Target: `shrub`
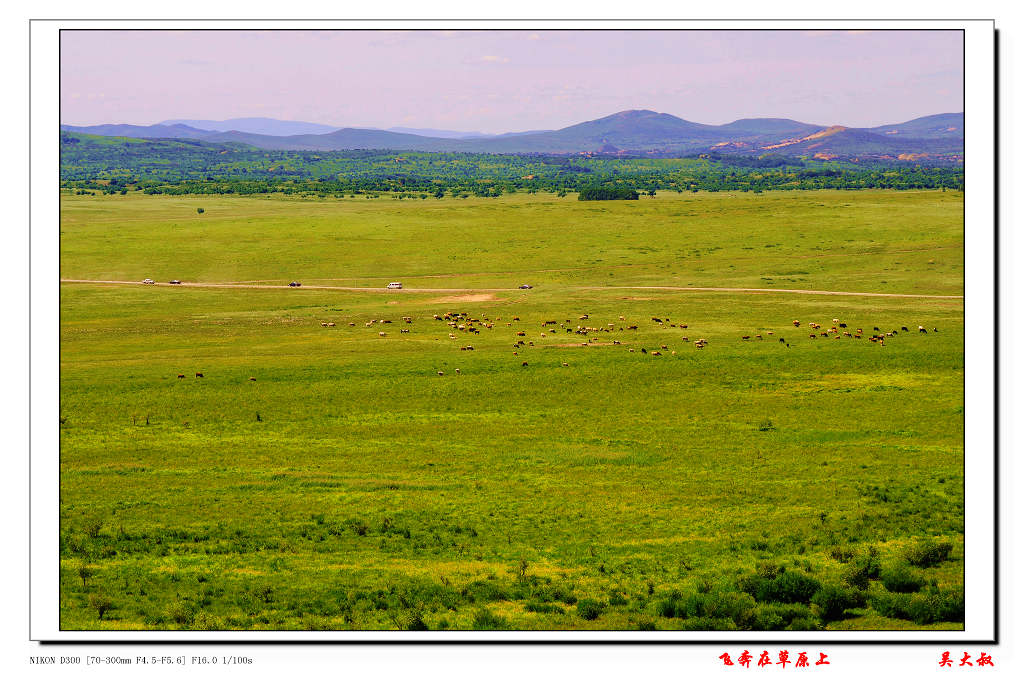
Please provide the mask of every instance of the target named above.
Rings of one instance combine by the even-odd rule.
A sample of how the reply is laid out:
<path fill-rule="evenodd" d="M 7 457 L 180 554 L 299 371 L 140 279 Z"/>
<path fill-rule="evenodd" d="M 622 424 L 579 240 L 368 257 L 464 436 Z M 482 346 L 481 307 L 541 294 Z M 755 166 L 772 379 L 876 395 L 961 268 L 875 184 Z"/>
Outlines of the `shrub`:
<path fill-rule="evenodd" d="M 655 621 L 645 619 L 637 623 L 637 631 L 656 631 L 657 627 Z"/>
<path fill-rule="evenodd" d="M 526 603 L 525 608 L 526 611 L 534 613 L 561 613 L 563 612 L 562 608 L 557 605 L 539 602 L 531 601 Z"/>
<path fill-rule="evenodd" d="M 935 566 L 948 559 L 953 547 L 949 541 L 941 541 L 925 540 L 907 548 L 904 552 L 904 557 L 911 565 L 924 568 Z"/>
<path fill-rule="evenodd" d="M 629 603 L 621 593 L 616 591 L 611 594 L 608 602 L 609 606 L 623 606 Z"/>
<path fill-rule="evenodd" d="M 666 618 L 686 617 L 686 608 L 681 604 L 682 595 L 677 591 L 672 591 L 668 597 L 657 602 L 656 609 L 658 616 Z"/>
<path fill-rule="evenodd" d="M 113 608 L 113 602 L 106 596 L 94 594 L 89 596 L 89 602 L 90 606 L 97 611 L 98 619 L 102 620 L 105 613 Z"/>
<path fill-rule="evenodd" d="M 481 580 L 470 582 L 462 591 L 462 596 L 471 602 L 491 602 L 509 599 L 507 593 L 497 584 L 491 581 Z"/>
<path fill-rule="evenodd" d="M 474 630 L 502 630 L 508 628 L 508 623 L 505 618 L 494 614 L 484 607 L 475 613 L 472 625 Z"/>
<path fill-rule="evenodd" d="M 942 621 L 957 622 L 964 622 L 964 597 L 962 592 L 943 592 L 938 589 L 932 589 L 927 592 L 911 597 L 907 613 L 910 619 L 921 626 Z"/>
<path fill-rule="evenodd" d="M 187 626 L 192 624 L 196 615 L 196 609 L 193 603 L 180 600 L 171 605 L 167 613 L 168 617 L 176 623 Z"/>
<path fill-rule="evenodd" d="M 779 604 L 763 604 L 756 607 L 753 614 L 752 629 L 757 630 L 783 630 L 795 620 L 803 618 L 813 618 L 811 611 L 806 605 L 798 604 L 783 605 Z"/>
<path fill-rule="evenodd" d="M 801 617 L 803 618 L 794 619 L 786 628 L 787 631 L 816 631 L 821 629 L 820 622 L 812 617 Z"/>
<path fill-rule="evenodd" d="M 872 546 L 867 554 L 859 557 L 851 563 L 845 568 L 841 578 L 844 584 L 863 590 L 868 587 L 870 580 L 879 578 L 881 570 L 880 563 L 877 556 L 877 551 Z"/>
<path fill-rule="evenodd" d="M 856 596 L 855 592 L 841 586 L 830 584 L 826 584 L 819 589 L 810 600 L 816 606 L 823 621 L 828 622 L 843 619 L 846 610 L 857 606 L 862 600 Z"/>
<path fill-rule="evenodd" d="M 751 595 L 759 602 L 802 603 L 808 603 L 821 586 L 817 580 L 799 572 L 787 571 L 774 578 L 766 578 L 756 575 L 749 575 L 740 579 L 737 584 L 740 590 Z"/>
<path fill-rule="evenodd" d="M 704 617 L 697 617 L 683 620 L 679 630 L 690 631 L 719 630 L 729 631 L 737 630 L 736 624 L 730 619 L 715 619 Z"/>
<path fill-rule="evenodd" d="M 927 581 L 921 576 L 904 564 L 899 564 L 881 571 L 881 581 L 883 585 L 888 591 L 896 593 L 910 593 L 917 592 L 927 584 Z"/>
<path fill-rule="evenodd" d="M 893 593 L 885 592 L 874 596 L 870 600 L 870 606 L 883 616 L 891 618 L 910 620 L 909 610 L 912 596 L 908 594 Z"/>
<path fill-rule="evenodd" d="M 581 201 L 598 200 L 638 200 L 639 196 L 638 192 L 627 187 L 603 186 L 593 186 L 581 188 L 578 198 Z"/>
<path fill-rule="evenodd" d="M 582 618 L 586 620 L 594 620 L 598 618 L 603 611 L 604 607 L 601 603 L 591 599 L 583 599 L 578 601 L 577 606 L 577 614 Z"/>
<path fill-rule="evenodd" d="M 785 567 L 773 562 L 762 562 L 757 565 L 756 574 L 762 578 L 773 579 L 778 577 L 785 572 Z"/>

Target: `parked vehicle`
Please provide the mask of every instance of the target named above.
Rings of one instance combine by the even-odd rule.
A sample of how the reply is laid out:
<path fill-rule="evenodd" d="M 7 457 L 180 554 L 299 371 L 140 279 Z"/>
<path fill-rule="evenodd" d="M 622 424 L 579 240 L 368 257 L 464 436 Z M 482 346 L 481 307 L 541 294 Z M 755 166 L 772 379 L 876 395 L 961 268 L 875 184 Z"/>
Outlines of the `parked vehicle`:
<path fill-rule="evenodd" d="M 392 282 L 387 285 L 387 289 L 402 289 L 402 283 L 400 282 Z"/>
<path fill-rule="evenodd" d="M 143 284 L 155 284 L 155 282 L 154 280 L 150 278 L 147 278 L 142 281 Z"/>
<path fill-rule="evenodd" d="M 519 289 L 531 289 L 534 287 L 531 285 L 527 284 L 523 284 L 519 286 Z"/>

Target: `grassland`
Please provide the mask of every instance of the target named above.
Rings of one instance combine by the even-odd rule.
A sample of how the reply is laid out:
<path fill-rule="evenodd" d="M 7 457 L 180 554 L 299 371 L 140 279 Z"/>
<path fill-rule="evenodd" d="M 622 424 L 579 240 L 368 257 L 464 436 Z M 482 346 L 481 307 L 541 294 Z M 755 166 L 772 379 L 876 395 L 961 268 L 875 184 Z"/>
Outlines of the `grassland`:
<path fill-rule="evenodd" d="M 187 628 L 298 629 L 463 628 L 572 629 L 960 628 L 963 607 L 963 300 L 888 298 L 654 290 L 629 286 L 716 286 L 954 295 L 963 294 L 963 196 L 954 192 L 797 192 L 784 194 L 676 194 L 638 201 L 586 203 L 544 195 L 419 201 L 135 196 L 62 196 L 61 278 L 326 284 L 373 287 L 374 291 L 191 288 L 65 284 L 61 291 L 61 624 L 66 629 Z M 863 338 L 810 339 L 806 324 L 836 318 L 865 331 Z M 474 335 L 432 318 L 448 311 L 480 319 Z M 490 294 L 414 292 L 426 288 L 509 288 Z M 867 339 L 876 328 L 899 331 L 882 346 Z M 404 281 L 405 292 L 379 290 L 390 280 Z M 579 325 L 610 330 L 571 333 Z"/>

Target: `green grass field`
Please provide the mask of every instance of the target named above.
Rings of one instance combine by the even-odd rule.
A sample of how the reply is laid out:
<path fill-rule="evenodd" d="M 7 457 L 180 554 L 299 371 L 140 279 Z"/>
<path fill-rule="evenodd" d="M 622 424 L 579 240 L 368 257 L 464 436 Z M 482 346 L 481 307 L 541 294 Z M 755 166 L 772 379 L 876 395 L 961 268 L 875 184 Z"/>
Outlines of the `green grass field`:
<path fill-rule="evenodd" d="M 61 624 L 64 629 L 958 629 L 963 627 L 963 300 L 660 290 L 640 286 L 785 288 L 955 296 L 963 293 L 963 195 L 957 192 L 878 192 L 661 195 L 636 202 L 582 202 L 543 195 L 417 201 L 137 196 L 62 196 L 61 278 L 284 284 L 297 279 L 308 287 L 259 289 L 66 284 L 61 287 Z M 836 317 L 864 336 L 810 339 L 810 321 L 830 327 Z M 450 311 L 478 320 L 473 334 L 432 318 Z M 415 292 L 416 288 L 506 288 L 501 292 Z M 372 287 L 366 292 L 309 289 L 310 284 Z M 874 327 L 898 334 L 873 343 Z M 397 279 L 407 290 L 382 290 Z"/>

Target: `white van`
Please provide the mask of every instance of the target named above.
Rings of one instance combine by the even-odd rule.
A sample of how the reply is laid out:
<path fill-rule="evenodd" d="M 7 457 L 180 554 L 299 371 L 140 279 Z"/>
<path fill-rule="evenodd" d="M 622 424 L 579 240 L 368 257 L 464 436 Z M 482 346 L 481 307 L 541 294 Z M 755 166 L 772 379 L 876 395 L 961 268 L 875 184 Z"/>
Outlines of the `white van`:
<path fill-rule="evenodd" d="M 402 283 L 400 282 L 392 282 L 387 285 L 387 289 L 402 289 Z"/>

